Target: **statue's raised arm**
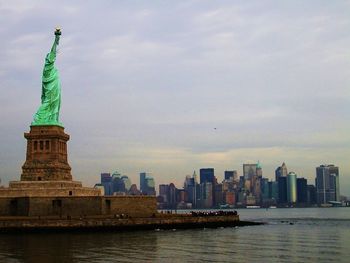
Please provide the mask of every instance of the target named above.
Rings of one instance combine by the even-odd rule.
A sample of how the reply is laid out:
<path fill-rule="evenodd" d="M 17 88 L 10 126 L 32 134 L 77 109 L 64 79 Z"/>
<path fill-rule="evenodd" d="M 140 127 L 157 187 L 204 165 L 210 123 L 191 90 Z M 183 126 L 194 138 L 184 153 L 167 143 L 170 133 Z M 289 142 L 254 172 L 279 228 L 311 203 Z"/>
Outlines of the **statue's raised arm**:
<path fill-rule="evenodd" d="M 56 57 L 57 49 L 58 44 L 59 46 L 59 41 L 61 34 L 61 30 L 58 28 L 56 28 L 55 33 L 55 39 L 52 46 L 50 53 L 47 54 L 47 58 L 51 59 L 50 60 L 50 62 L 54 62 Z"/>
<path fill-rule="evenodd" d="M 55 33 L 55 39 L 52 46 L 51 51 L 47 54 L 43 71 L 42 80 L 42 85 L 41 104 L 38 110 L 34 116 L 34 121 L 33 119 L 32 125 L 56 125 L 63 126 L 59 121 L 59 115 L 61 100 L 61 90 L 58 72 L 54 64 L 56 59 L 57 48 L 61 34 L 61 30 L 58 28 L 56 28 Z"/>

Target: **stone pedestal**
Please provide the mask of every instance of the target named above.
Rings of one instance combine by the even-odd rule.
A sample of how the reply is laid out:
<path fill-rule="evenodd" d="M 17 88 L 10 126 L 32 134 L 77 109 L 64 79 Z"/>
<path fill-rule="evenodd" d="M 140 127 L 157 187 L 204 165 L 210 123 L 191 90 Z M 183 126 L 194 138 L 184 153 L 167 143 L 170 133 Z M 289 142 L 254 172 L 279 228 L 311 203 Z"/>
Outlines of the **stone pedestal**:
<path fill-rule="evenodd" d="M 0 198 L 5 196 L 8 197 L 44 197 L 53 196 L 57 197 L 74 196 L 74 197 L 81 196 L 100 196 L 101 192 L 99 189 L 87 187 L 83 187 L 81 182 L 77 181 L 11 181 L 8 188 L 0 188 Z"/>
<path fill-rule="evenodd" d="M 83 187 L 81 182 L 72 181 L 71 168 L 68 163 L 67 152 L 67 142 L 69 139 L 69 135 L 65 133 L 63 127 L 54 125 L 46 126 L 31 126 L 29 133 L 25 133 L 24 136 L 27 140 L 27 145 L 26 160 L 22 168 L 21 181 L 11 181 L 8 188 L 0 188 L 0 197 L 9 197 L 13 198 L 28 197 L 61 197 L 70 196 L 74 197 L 81 196 L 100 196 L 101 192 L 99 189 Z"/>
<path fill-rule="evenodd" d="M 22 168 L 21 181 L 11 181 L 8 188 L 0 188 L 0 216 L 13 216 L 50 215 L 54 214 L 58 215 L 62 215 L 62 211 L 66 211 L 67 215 L 73 215 L 75 210 L 82 207 L 84 213 L 96 213 L 91 210 L 95 203 L 101 203 L 101 191 L 95 188 L 83 187 L 81 182 L 72 181 L 71 168 L 68 163 L 67 152 L 67 142 L 69 139 L 69 135 L 65 133 L 63 127 L 54 125 L 49 125 L 45 126 L 31 126 L 29 133 L 25 133 L 24 136 L 27 140 L 26 160 Z M 63 202 L 61 198 L 68 201 Z"/>
<path fill-rule="evenodd" d="M 25 133 L 24 136 L 27 140 L 27 147 L 26 160 L 22 168 L 21 181 L 72 181 L 71 168 L 68 163 L 67 152 L 67 142 L 69 139 L 69 135 L 64 132 L 64 128 L 60 126 L 31 126 L 29 133 Z"/>

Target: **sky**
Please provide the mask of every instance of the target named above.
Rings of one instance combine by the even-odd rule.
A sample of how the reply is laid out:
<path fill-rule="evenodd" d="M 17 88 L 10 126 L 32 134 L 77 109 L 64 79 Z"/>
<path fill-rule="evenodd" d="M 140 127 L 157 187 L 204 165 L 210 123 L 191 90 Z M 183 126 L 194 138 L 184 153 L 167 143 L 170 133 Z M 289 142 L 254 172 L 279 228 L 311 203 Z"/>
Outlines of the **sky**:
<path fill-rule="evenodd" d="M 264 177 L 273 179 L 275 168 L 285 162 L 289 171 L 308 179 L 308 183 L 314 184 L 316 166 L 323 164 L 339 165 L 341 194 L 350 195 L 350 1 L 124 1 L 0 1 L 0 147 L 0 177 L 4 185 L 13 180 L 19 180 L 25 158 L 26 142 L 22 134 L 28 131 L 34 114 L 40 105 L 41 87 L 41 75 L 45 57 L 53 42 L 55 26 L 61 26 L 62 32 L 56 63 L 61 79 L 62 97 L 60 120 L 71 138 L 68 144 L 69 160 L 74 180 L 82 181 L 85 186 L 92 186 L 100 180 L 99 173 L 117 171 L 130 177 L 133 183 L 139 183 L 138 174 L 143 171 L 151 173 L 157 184 L 174 182 L 177 187 L 182 187 L 185 176 L 206 167 L 213 167 L 218 180 L 222 181 L 224 171 L 236 169 L 241 176 L 243 163 L 261 163 Z"/>

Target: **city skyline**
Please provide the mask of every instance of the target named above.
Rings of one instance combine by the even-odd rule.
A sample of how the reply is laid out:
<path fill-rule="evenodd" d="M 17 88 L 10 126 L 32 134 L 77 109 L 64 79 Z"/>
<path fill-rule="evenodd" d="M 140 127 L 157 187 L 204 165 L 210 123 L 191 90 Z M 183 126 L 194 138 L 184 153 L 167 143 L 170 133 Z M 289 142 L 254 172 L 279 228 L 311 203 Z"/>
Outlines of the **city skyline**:
<path fill-rule="evenodd" d="M 334 164 L 316 166 L 316 174 L 314 180 L 309 181 L 305 178 L 299 176 L 293 171 L 289 171 L 284 161 L 282 165 L 277 167 L 275 171 L 275 180 L 270 180 L 263 176 L 263 171 L 260 163 L 250 164 L 243 164 L 243 175 L 239 175 L 236 170 L 232 171 L 225 171 L 225 177 L 222 181 L 215 172 L 214 168 L 201 168 L 199 171 L 199 179 L 195 170 L 192 175 L 186 175 L 183 185 L 178 187 L 171 182 L 164 184 L 159 184 L 159 192 L 156 191 L 154 179 L 149 173 L 143 172 L 139 173 L 140 178 L 139 189 L 135 183 L 133 185 L 129 177 L 116 171 L 112 173 L 101 173 L 100 183 L 95 184 L 95 188 L 103 189 L 104 195 L 111 196 L 140 195 L 153 196 L 157 196 L 157 204 L 159 209 L 194 209 L 261 207 L 308 207 L 323 206 L 323 207 L 347 205 L 348 197 L 340 195 L 339 168 Z"/>
<path fill-rule="evenodd" d="M 192 175 L 190 173 L 183 175 L 183 181 L 178 184 L 173 180 L 163 183 L 155 182 L 152 174 L 148 172 L 143 171 L 139 173 L 136 177 L 142 174 L 152 177 L 153 186 L 156 190 L 161 185 L 170 184 L 174 184 L 176 188 L 182 188 L 186 183 L 186 178 L 196 176 L 199 183 L 207 179 L 202 179 L 201 171 L 204 170 L 209 171 L 209 177 L 211 177 L 210 181 L 216 180 L 219 182 L 224 181 L 230 177 L 237 178 L 234 180 L 238 180 L 241 176 L 246 179 L 250 179 L 255 174 L 249 174 L 249 170 L 245 170 L 245 167 L 253 167 L 255 171 L 258 167 L 259 172 L 256 174 L 262 178 L 266 179 L 270 182 L 278 182 L 278 178 L 282 176 L 283 177 L 287 178 L 288 175 L 294 175 L 299 179 L 308 180 L 309 184 L 315 186 L 317 185 L 316 179 L 318 175 L 320 167 L 334 167 L 334 164 L 321 164 L 315 168 L 315 173 L 313 178 L 308 178 L 297 173 L 292 169 L 287 172 L 287 167 L 284 161 L 281 166 L 277 166 L 275 169 L 274 176 L 266 176 L 263 171 L 261 163 L 259 161 L 256 163 L 246 163 L 242 164 L 242 169 L 240 173 L 238 169 L 228 169 L 224 170 L 223 174 L 219 175 L 215 168 L 210 167 L 204 168 L 203 167 L 193 171 Z M 131 179 L 135 177 L 135 175 L 129 175 L 118 170 L 112 170 L 114 171 L 104 172 L 100 173 L 101 178 L 106 174 L 111 180 L 116 174 L 120 177 L 127 177 L 130 182 L 137 186 L 137 182 L 139 179 L 140 182 L 138 186 L 142 193 L 141 178 L 133 181 Z M 344 195 L 341 191 L 339 175 L 339 167 L 335 166 L 337 171 L 333 173 L 338 175 L 337 182 L 338 194 L 349 198 L 349 197 Z M 109 192 L 109 195 L 113 195 L 113 192 Z M 202 178 L 207 178 L 204 174 Z M 337 196 L 338 201 L 341 196 Z M 198 178 L 197 172 L 200 174 Z M 96 180 L 95 186 L 98 184 Z M 102 178 L 101 181 L 102 184 Z"/>
<path fill-rule="evenodd" d="M 349 2 L 330 3 L 326 1 L 290 2 L 281 3 L 273 1 L 230 2 L 190 1 L 175 3 L 123 3 L 119 2 L 100 4 L 80 2 L 73 3 L 61 1 L 58 9 L 54 2 L 33 2 L 27 3 L 1 1 L 0 12 L 3 26 L 0 31 L 0 81 L 2 125 L 0 131 L 0 176 L 3 184 L 19 178 L 24 160 L 25 140 L 22 133 L 27 131 L 39 103 L 41 88 L 42 57 L 46 52 L 56 25 L 61 25 L 63 33 L 57 63 L 62 81 L 62 111 L 60 119 L 71 137 L 68 147 L 73 176 L 85 184 L 93 185 L 102 171 L 121 171 L 136 182 L 139 171 L 151 172 L 157 184 L 173 182 L 179 187 L 183 182 L 183 177 L 202 167 L 213 167 L 221 179 L 225 170 L 236 170 L 242 175 L 241 164 L 262 162 L 264 176 L 273 180 L 275 168 L 283 162 L 299 176 L 313 180 L 316 167 L 322 164 L 336 164 L 340 171 L 341 194 L 350 196 L 350 128 L 348 118 L 350 111 L 350 73 Z"/>

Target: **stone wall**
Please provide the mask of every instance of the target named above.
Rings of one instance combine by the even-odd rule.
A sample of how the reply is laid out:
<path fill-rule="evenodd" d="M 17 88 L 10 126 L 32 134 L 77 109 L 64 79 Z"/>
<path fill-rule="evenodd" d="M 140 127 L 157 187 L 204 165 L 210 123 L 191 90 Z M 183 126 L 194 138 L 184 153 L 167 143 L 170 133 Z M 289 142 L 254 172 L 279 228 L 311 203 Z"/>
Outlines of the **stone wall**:
<path fill-rule="evenodd" d="M 194 217 L 190 215 L 162 215 L 158 214 L 153 217 L 124 218 L 105 216 L 96 218 L 63 218 L 59 219 L 51 218 L 26 218 L 22 217 L 0 218 L 0 232 L 18 232 L 23 233 L 23 231 L 43 231 L 46 233 L 51 230 L 56 232 L 61 230 L 66 231 L 90 231 L 102 230 L 111 231 L 122 231 L 129 230 L 133 231 L 137 230 L 156 229 L 179 229 L 219 227 L 227 227 L 251 225 L 259 225 L 263 223 L 255 222 L 240 221 L 238 215 L 214 216 Z"/>
<path fill-rule="evenodd" d="M 153 214 L 157 212 L 156 198 L 151 196 L 113 196 L 109 197 L 105 196 L 101 199 L 103 199 L 103 203 L 102 207 L 103 209 L 102 214 L 106 215 L 111 214 L 125 214 L 134 217 L 152 216 Z"/>
<path fill-rule="evenodd" d="M 101 199 L 93 197 L 62 197 L 52 198 L 32 197 L 34 198 L 27 198 L 30 199 L 29 208 L 29 212 L 28 216 L 64 216 L 64 217 L 71 216 L 98 215 L 101 210 Z"/>
<path fill-rule="evenodd" d="M 7 188 L 5 192 L 0 190 L 0 197 L 14 197 L 12 198 L 21 197 L 53 197 L 60 196 L 58 197 L 78 196 L 82 197 L 87 196 L 99 196 L 100 194 L 100 190 L 98 189 L 90 188 L 86 188 L 82 187 L 83 188 L 63 188 L 49 189 L 51 188 L 45 189 L 37 189 L 33 188 L 29 189 L 15 189 Z"/>
<path fill-rule="evenodd" d="M 133 217 L 149 217 L 157 213 L 155 197 L 145 196 L 113 196 L 109 197 L 101 196 L 66 196 L 64 197 L 0 197 L 0 216 L 38 216 L 77 217 L 92 216 L 115 215 L 122 215 L 122 214 Z"/>
<path fill-rule="evenodd" d="M 11 211 L 11 200 L 13 200 L 13 198 L 7 198 L 4 197 L 0 198 L 0 217 L 1 215 L 4 216 L 8 216 L 14 214 Z"/>
<path fill-rule="evenodd" d="M 82 187 L 82 183 L 75 181 L 15 181 L 11 181 L 8 188 L 0 188 L 0 197 L 47 197 L 51 196 L 54 197 L 61 196 L 59 197 L 70 196 L 100 196 L 101 194 L 100 189 L 86 187 Z"/>
<path fill-rule="evenodd" d="M 38 188 L 61 188 L 66 187 L 64 188 L 71 187 L 82 187 L 82 182 L 78 181 L 10 181 L 9 184 L 9 188 L 24 189 L 33 188 L 37 189 Z"/>

